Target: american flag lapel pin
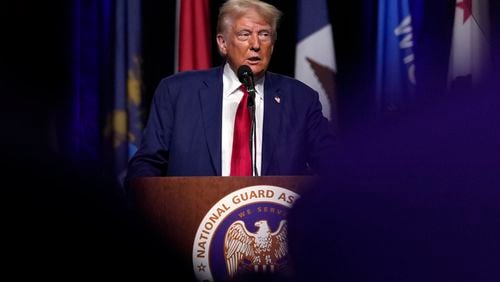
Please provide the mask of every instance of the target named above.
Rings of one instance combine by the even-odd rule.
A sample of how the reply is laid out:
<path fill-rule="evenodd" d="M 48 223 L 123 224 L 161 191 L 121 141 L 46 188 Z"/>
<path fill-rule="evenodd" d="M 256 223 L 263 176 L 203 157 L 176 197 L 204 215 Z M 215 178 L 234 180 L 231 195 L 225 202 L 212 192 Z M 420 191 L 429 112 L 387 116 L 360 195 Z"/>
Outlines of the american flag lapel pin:
<path fill-rule="evenodd" d="M 275 96 L 274 99 L 279 105 L 281 100 L 279 96 Z"/>

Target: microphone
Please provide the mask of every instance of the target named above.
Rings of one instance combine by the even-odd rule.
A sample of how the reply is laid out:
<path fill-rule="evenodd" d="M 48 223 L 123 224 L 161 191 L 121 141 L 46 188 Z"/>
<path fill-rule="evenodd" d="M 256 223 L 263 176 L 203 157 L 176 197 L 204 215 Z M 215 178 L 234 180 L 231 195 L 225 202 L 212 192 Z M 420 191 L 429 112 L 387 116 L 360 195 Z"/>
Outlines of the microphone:
<path fill-rule="evenodd" d="M 241 65 L 238 69 L 237 74 L 239 81 L 244 84 L 247 89 L 249 96 L 248 106 L 249 108 L 254 106 L 255 92 L 254 77 L 253 73 L 251 69 L 248 65 Z"/>

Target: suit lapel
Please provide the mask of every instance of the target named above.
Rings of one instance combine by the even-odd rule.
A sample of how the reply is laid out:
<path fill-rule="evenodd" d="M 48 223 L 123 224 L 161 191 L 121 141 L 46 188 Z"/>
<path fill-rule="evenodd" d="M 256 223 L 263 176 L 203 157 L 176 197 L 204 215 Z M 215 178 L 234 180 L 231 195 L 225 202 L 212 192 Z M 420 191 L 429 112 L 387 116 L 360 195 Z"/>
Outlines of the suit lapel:
<path fill-rule="evenodd" d="M 263 124 L 262 157 L 262 170 L 261 175 L 266 175 L 269 170 L 273 155 L 279 135 L 281 124 L 282 99 L 280 90 L 271 73 L 266 74 L 264 97 L 264 119 Z"/>
<path fill-rule="evenodd" d="M 200 90 L 199 95 L 201 106 L 205 133 L 208 147 L 213 166 L 215 169 L 215 175 L 221 175 L 221 143 L 222 109 L 222 75 L 221 70 L 223 69 L 219 67 L 219 71 L 214 71 L 213 76 L 204 81 L 206 87 Z"/>

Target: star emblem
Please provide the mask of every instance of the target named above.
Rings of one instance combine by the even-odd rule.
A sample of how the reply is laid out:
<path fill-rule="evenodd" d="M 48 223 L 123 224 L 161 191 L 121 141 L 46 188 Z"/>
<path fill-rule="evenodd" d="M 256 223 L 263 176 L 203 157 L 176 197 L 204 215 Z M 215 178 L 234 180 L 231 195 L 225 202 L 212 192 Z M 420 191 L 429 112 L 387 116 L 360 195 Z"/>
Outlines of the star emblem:
<path fill-rule="evenodd" d="M 456 6 L 464 10 L 463 24 L 464 23 L 465 23 L 472 14 L 472 0 L 464 0 L 461 2 L 456 4 Z"/>
<path fill-rule="evenodd" d="M 198 271 L 200 272 L 203 271 L 204 273 L 206 266 L 207 265 L 205 265 L 202 263 L 197 266 L 198 267 Z"/>

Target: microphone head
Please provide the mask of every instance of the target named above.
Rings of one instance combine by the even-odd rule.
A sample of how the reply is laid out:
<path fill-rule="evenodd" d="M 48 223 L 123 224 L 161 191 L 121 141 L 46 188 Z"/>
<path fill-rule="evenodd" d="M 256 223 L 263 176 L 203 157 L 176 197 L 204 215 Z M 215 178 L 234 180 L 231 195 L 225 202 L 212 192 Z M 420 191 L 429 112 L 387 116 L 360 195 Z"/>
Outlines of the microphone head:
<path fill-rule="evenodd" d="M 253 73 L 251 69 L 248 65 L 242 65 L 238 68 L 237 73 L 237 75 L 240 82 L 245 83 L 243 84 L 247 85 L 249 80 L 249 77 L 252 82 L 253 80 Z"/>

